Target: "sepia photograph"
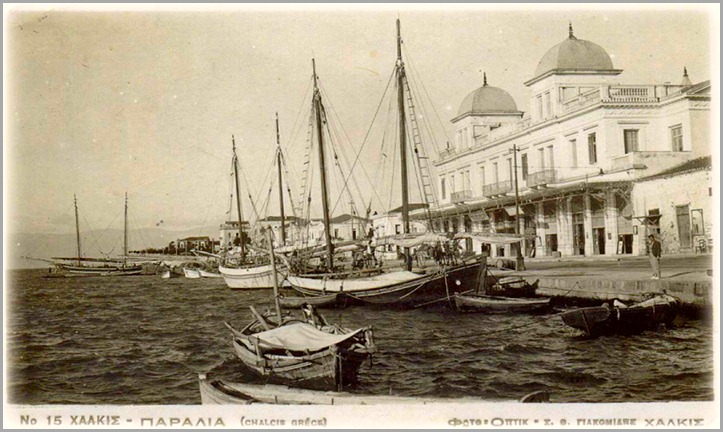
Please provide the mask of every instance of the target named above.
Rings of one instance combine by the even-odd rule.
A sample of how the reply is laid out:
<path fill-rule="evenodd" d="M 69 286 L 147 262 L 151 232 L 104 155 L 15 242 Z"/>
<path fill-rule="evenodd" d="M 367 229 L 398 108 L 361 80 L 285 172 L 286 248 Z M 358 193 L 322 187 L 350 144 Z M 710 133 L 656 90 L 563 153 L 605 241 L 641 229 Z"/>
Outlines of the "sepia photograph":
<path fill-rule="evenodd" d="M 719 97 L 719 5 L 409 4 L 4 4 L 3 276 L 4 428 L 436 428 L 719 428 Z"/>

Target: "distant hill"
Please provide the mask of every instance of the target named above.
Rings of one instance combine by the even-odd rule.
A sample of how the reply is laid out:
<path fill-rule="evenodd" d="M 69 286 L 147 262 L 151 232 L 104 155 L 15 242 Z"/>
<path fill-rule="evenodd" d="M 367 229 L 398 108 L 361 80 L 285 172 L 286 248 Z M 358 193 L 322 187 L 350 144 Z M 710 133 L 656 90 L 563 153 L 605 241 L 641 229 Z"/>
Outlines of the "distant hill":
<path fill-rule="evenodd" d="M 47 263 L 23 259 L 23 255 L 48 259 L 54 256 L 77 256 L 76 237 L 75 233 L 61 234 L 29 233 L 10 233 L 5 236 L 6 244 L 6 264 L 8 269 L 29 268 L 42 268 L 47 267 Z M 166 230 L 158 228 L 145 228 L 128 231 L 129 250 L 139 250 L 147 248 L 161 248 L 178 239 L 194 236 L 208 236 L 217 240 L 219 233 L 219 226 L 215 225 L 176 231 Z M 123 243 L 123 230 L 111 230 L 81 232 L 81 243 L 83 255 L 91 257 L 122 255 Z"/>

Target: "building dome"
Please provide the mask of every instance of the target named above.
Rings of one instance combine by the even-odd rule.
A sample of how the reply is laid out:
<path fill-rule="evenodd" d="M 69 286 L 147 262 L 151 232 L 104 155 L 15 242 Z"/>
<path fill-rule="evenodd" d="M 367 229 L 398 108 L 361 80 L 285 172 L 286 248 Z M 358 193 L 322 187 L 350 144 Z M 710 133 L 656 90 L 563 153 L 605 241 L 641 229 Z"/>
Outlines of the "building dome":
<path fill-rule="evenodd" d="M 621 72 L 614 69 L 612 61 L 604 48 L 592 42 L 584 40 L 578 39 L 573 35 L 572 27 L 570 24 L 569 37 L 565 40 L 547 51 L 540 61 L 535 71 L 535 77 L 539 77 L 553 71 L 580 71 Z"/>
<path fill-rule="evenodd" d="M 459 108 L 458 113 L 458 117 L 469 114 L 479 115 L 492 114 L 520 114 L 515 102 L 511 95 L 501 88 L 488 86 L 485 73 L 483 86 L 475 90 L 466 96 Z"/>

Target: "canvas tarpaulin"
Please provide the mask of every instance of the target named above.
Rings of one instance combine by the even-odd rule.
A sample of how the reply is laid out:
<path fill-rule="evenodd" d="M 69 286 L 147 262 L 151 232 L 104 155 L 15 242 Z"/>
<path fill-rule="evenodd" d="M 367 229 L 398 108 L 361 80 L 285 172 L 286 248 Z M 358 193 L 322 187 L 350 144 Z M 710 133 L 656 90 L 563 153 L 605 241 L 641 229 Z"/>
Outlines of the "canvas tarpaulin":
<path fill-rule="evenodd" d="M 425 244 L 440 242 L 445 242 L 449 240 L 446 236 L 439 234 L 431 233 L 427 233 L 420 236 L 413 237 L 399 238 L 390 239 L 389 243 L 402 247 L 409 248 Z"/>
<path fill-rule="evenodd" d="M 303 323 L 295 323 L 255 334 L 254 337 L 258 338 L 260 342 L 264 347 L 273 348 L 279 348 L 294 351 L 316 351 L 324 349 L 340 343 L 354 336 L 364 329 L 360 329 L 344 334 L 332 334 L 324 332 L 309 324 Z"/>

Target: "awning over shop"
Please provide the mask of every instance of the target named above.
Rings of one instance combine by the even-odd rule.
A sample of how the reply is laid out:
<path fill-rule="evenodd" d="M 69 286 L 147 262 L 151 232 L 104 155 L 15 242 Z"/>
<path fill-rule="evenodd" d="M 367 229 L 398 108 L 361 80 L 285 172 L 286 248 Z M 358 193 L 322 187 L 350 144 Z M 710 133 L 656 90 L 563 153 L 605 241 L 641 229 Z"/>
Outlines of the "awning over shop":
<path fill-rule="evenodd" d="M 499 244 L 509 244 L 518 243 L 526 239 L 530 239 L 536 237 L 532 235 L 498 234 L 496 233 L 458 233 L 453 237 L 456 239 L 470 238 L 478 241 L 482 243 Z"/>
<path fill-rule="evenodd" d="M 517 214 L 516 207 L 514 206 L 507 206 L 503 208 L 507 213 L 510 216 L 516 216 Z M 524 215 L 524 213 L 522 208 L 520 205 L 519 209 L 519 213 L 520 215 Z"/>
<path fill-rule="evenodd" d="M 659 225 L 659 221 L 662 215 L 648 215 L 644 216 L 634 216 L 634 219 L 637 219 L 642 225 L 647 226 L 657 226 Z"/>
<path fill-rule="evenodd" d="M 488 214 L 484 211 L 479 211 L 473 213 L 469 216 L 471 221 L 474 222 L 479 222 L 491 220 Z"/>

